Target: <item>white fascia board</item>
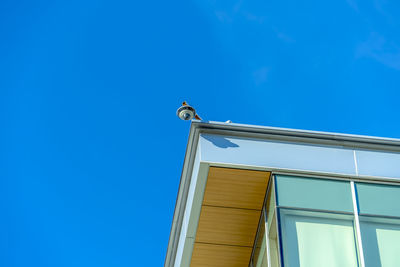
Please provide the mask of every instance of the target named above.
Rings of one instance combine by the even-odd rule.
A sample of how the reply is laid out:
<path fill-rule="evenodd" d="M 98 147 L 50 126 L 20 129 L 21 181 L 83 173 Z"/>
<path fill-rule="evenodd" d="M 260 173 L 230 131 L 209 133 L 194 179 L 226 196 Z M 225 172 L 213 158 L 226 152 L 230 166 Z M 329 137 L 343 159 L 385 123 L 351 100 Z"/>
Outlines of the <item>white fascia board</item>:
<path fill-rule="evenodd" d="M 363 177 L 363 176 L 381 178 L 393 178 L 400 181 L 400 153 L 396 152 L 381 151 L 361 150 L 355 150 L 355 161 L 357 165 L 358 172 L 358 176 Z"/>
<path fill-rule="evenodd" d="M 321 146 L 305 144 L 300 144 L 251 138 L 221 136 L 221 135 L 200 134 L 200 145 L 202 153 L 202 160 L 209 162 L 217 162 L 235 165 L 245 165 L 263 167 L 267 168 L 295 170 L 314 172 L 335 173 L 345 175 L 356 175 L 356 170 L 354 164 L 354 158 L 352 149 L 337 147 Z"/>
<path fill-rule="evenodd" d="M 180 182 L 178 193 L 176 201 L 173 219 L 171 227 L 170 235 L 168 245 L 164 266 L 171 267 L 175 265 L 176 257 L 179 244 L 182 238 L 181 234 L 182 230 L 183 219 L 185 212 L 190 182 L 191 177 L 196 155 L 199 132 L 199 129 L 192 122 L 191 126 L 188 141 Z"/>
<path fill-rule="evenodd" d="M 338 146 L 372 149 L 378 149 L 396 151 L 400 152 L 400 139 L 392 138 L 377 137 L 347 134 L 305 130 L 291 129 L 274 127 L 249 125 L 230 123 L 215 122 L 193 121 L 193 126 L 201 130 L 202 133 L 219 134 L 229 136 L 254 138 L 269 139 L 283 141 L 290 141 L 302 143 L 313 143 L 322 145 L 324 144 Z"/>
<path fill-rule="evenodd" d="M 175 267 L 186 266 L 190 265 L 191 258 L 199 220 L 203 197 L 204 195 L 207 178 L 209 167 L 209 165 L 200 162 L 200 154 L 198 149 L 197 151 L 193 171 L 187 196 L 185 211 L 182 219 L 182 223 L 178 245 L 174 265 Z"/>

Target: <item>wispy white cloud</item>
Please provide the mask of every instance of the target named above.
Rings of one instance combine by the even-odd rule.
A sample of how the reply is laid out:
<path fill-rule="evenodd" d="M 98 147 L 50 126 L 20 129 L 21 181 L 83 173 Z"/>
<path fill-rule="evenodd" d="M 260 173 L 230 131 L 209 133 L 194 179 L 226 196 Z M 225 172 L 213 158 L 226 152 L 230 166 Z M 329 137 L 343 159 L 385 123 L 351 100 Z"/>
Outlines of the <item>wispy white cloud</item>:
<path fill-rule="evenodd" d="M 243 18 L 249 21 L 256 22 L 260 24 L 264 22 L 265 18 L 264 16 L 260 16 L 255 14 L 252 12 L 243 9 L 242 6 L 243 1 L 239 0 L 228 8 L 220 9 L 218 9 L 214 12 L 217 18 L 220 22 L 227 23 L 231 23 L 236 19 L 241 19 Z"/>
<path fill-rule="evenodd" d="M 356 57 L 366 57 L 371 58 L 381 63 L 388 67 L 398 70 L 400 70 L 400 47 L 396 43 L 388 41 L 385 37 L 375 32 L 370 34 L 369 38 L 366 41 L 359 44 L 356 50 Z"/>
<path fill-rule="evenodd" d="M 233 8 L 233 12 L 237 13 L 241 8 L 243 0 L 242 2 L 242 0 L 238 0 L 240 1 L 236 2 Z"/>
<path fill-rule="evenodd" d="M 235 18 L 240 10 L 241 9 L 242 1 L 243 0 L 239 0 L 232 6 L 229 8 L 224 8 L 223 10 L 219 10 L 221 9 L 215 11 L 215 14 L 218 20 L 223 23 L 232 23 Z"/>
<path fill-rule="evenodd" d="M 394 11 L 387 7 L 387 0 L 374 0 L 373 3 L 376 11 L 390 24 L 393 24 L 397 19 L 395 18 L 397 17 L 390 13 L 392 12 L 390 11 Z"/>
<path fill-rule="evenodd" d="M 294 43 L 295 41 L 292 37 L 285 33 L 281 30 L 275 27 L 272 27 L 272 29 L 275 33 L 277 38 L 287 43 Z"/>
<path fill-rule="evenodd" d="M 230 16 L 227 12 L 221 11 L 215 11 L 215 14 L 218 20 L 223 23 L 232 23 L 233 19 L 231 15 Z"/>
<path fill-rule="evenodd" d="M 287 43 L 292 43 L 296 41 L 293 38 L 286 34 L 282 32 L 278 32 L 276 33 L 278 38 L 283 41 Z"/>
<path fill-rule="evenodd" d="M 357 12 L 359 12 L 359 9 L 358 4 L 356 0 L 346 0 L 347 3 L 351 8 Z"/>
<path fill-rule="evenodd" d="M 387 13 L 384 7 L 385 7 L 386 3 L 386 1 L 384 0 L 374 0 L 373 3 L 376 10 L 380 13 L 385 16 L 387 16 Z"/>
<path fill-rule="evenodd" d="M 216 8 L 216 2 L 212 3 L 213 7 L 213 11 L 217 19 L 223 24 L 232 24 L 238 20 L 243 24 L 243 20 L 248 22 L 257 24 L 264 28 L 273 32 L 278 39 L 286 43 L 291 43 L 296 42 L 291 36 L 267 22 L 267 16 L 257 14 L 254 10 L 250 11 L 243 6 L 243 0 L 239 0 L 232 3 L 227 6 Z M 346 0 L 349 1 L 356 1 L 354 0 Z"/>
<path fill-rule="evenodd" d="M 249 21 L 252 21 L 257 22 L 261 24 L 264 22 L 265 18 L 264 16 L 259 16 L 252 13 L 245 11 L 247 12 L 243 12 L 243 16 Z"/>
<path fill-rule="evenodd" d="M 266 82 L 267 81 L 269 69 L 268 68 L 264 66 L 265 67 L 262 67 L 253 72 L 253 74 L 254 82 L 257 86 L 262 84 Z"/>

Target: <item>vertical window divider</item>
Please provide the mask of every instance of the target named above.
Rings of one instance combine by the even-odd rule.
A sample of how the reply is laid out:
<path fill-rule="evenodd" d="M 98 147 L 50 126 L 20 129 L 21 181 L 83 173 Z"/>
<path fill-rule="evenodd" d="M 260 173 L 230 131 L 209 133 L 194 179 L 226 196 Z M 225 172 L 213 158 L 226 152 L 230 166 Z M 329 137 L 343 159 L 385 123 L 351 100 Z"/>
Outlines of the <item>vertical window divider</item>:
<path fill-rule="evenodd" d="M 271 267 L 270 253 L 269 236 L 268 226 L 267 222 L 268 222 L 267 214 L 265 205 L 263 205 L 264 221 L 265 234 L 266 244 L 267 259 L 268 267 Z"/>
<path fill-rule="evenodd" d="M 279 215 L 278 203 L 277 199 L 278 199 L 277 195 L 276 182 L 276 177 L 277 176 L 273 175 L 272 186 L 271 190 L 275 190 L 273 191 L 274 201 L 275 205 L 274 206 L 275 218 L 277 235 L 278 257 L 278 263 L 279 267 L 282 267 L 283 265 L 283 254 L 281 246 L 282 239 L 281 234 Z"/>
<path fill-rule="evenodd" d="M 365 267 L 364 255 L 363 251 L 361 235 L 360 227 L 358 210 L 358 206 L 356 194 L 355 185 L 354 181 L 350 181 L 351 190 L 353 203 L 354 216 L 355 224 L 355 228 L 357 240 L 358 249 L 359 253 L 360 263 L 360 267 Z"/>

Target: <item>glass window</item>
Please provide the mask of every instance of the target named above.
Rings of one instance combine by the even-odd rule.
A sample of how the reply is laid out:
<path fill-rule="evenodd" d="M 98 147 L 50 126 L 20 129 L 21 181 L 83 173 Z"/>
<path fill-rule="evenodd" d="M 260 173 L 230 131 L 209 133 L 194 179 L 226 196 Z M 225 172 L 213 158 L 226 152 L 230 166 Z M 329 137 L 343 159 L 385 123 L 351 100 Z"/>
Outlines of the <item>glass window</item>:
<path fill-rule="evenodd" d="M 336 215 L 312 212 L 308 212 L 280 209 L 283 253 L 284 266 L 297 267 L 357 267 L 358 263 L 353 222 L 350 215 L 343 217 L 345 215 Z"/>
<path fill-rule="evenodd" d="M 357 183 L 356 186 L 358 198 L 359 210 L 360 214 L 371 214 L 389 216 L 400 216 L 400 186 L 382 185 L 362 183 Z"/>
<path fill-rule="evenodd" d="M 253 248 L 254 252 L 252 260 L 252 267 L 279 267 L 279 255 L 278 238 L 277 231 L 276 216 L 275 193 L 273 184 L 275 184 L 271 178 L 271 184 L 268 192 L 267 201 L 262 214 L 256 239 L 255 244 Z M 267 218 L 264 217 L 265 214 Z"/>
<path fill-rule="evenodd" d="M 366 267 L 396 267 L 400 266 L 400 220 L 389 219 L 360 216 L 360 227 L 364 252 L 365 264 Z"/>
<path fill-rule="evenodd" d="M 353 213 L 353 207 L 350 183 L 346 181 L 338 181 L 322 179 L 305 178 L 292 176 L 282 176 L 280 175 L 276 177 L 278 203 L 279 206 L 303 208 L 349 212 Z"/>
<path fill-rule="evenodd" d="M 359 267 L 361 254 L 366 267 L 400 267 L 400 186 L 368 183 L 355 183 L 356 195 L 353 201 L 350 181 L 310 178 L 282 175 L 278 175 L 272 180 L 263 213 L 266 218 L 262 218 L 259 231 L 254 248 L 254 252 L 252 261 L 253 267 L 355 267 Z M 359 228 L 355 226 L 355 217 L 359 218 Z M 358 241 L 362 242 L 363 253 L 359 253 L 361 247 Z M 355 207 L 359 210 L 358 214 L 354 214 Z"/>
<path fill-rule="evenodd" d="M 262 216 L 260 221 L 258 233 L 256 240 L 256 241 L 253 260 L 253 267 L 268 267 L 267 248 L 266 236 L 265 231 L 265 220 L 264 216 Z"/>
<path fill-rule="evenodd" d="M 271 224 L 269 228 L 269 232 L 268 236 L 269 240 L 269 251 L 271 267 L 278 267 L 279 265 L 279 253 L 278 240 L 277 229 L 276 220 L 276 216 L 274 213 L 272 220 L 271 219 Z"/>
<path fill-rule="evenodd" d="M 275 196 L 275 190 L 273 190 L 274 186 L 274 181 L 272 184 L 272 188 L 269 193 L 268 196 L 266 206 L 267 215 L 268 239 L 268 244 L 270 260 L 269 261 L 271 265 L 271 267 L 278 267 L 279 265 L 279 249 L 278 242 L 277 225 Z"/>

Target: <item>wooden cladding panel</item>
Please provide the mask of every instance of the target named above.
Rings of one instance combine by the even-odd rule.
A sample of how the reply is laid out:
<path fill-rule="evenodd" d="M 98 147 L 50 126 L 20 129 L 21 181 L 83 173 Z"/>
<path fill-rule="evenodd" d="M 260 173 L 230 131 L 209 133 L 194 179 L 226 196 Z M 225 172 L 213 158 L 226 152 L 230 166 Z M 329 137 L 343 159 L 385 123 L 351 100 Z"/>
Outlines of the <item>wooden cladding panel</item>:
<path fill-rule="evenodd" d="M 244 247 L 228 246 L 211 244 L 207 244 L 195 243 L 192 257 L 191 266 L 202 267 L 239 267 L 248 266 L 251 254 L 252 248 L 250 247 Z"/>
<path fill-rule="evenodd" d="M 252 248 L 261 212 L 263 202 L 270 175 L 270 172 L 214 167 L 210 167 L 199 220 L 193 252 L 190 267 L 248 267 L 251 255 Z"/>
<path fill-rule="evenodd" d="M 225 208 L 208 206 L 203 206 L 201 212 L 198 229 L 196 237 L 196 242 L 212 243 L 241 246 L 252 246 L 255 237 L 260 216 L 260 211 L 229 208 Z"/>
<path fill-rule="evenodd" d="M 231 207 L 251 209 L 255 209 L 260 210 L 262 206 L 270 174 L 269 172 L 225 168 L 211 167 L 209 171 L 205 193 L 203 203 L 205 205 L 214 206 Z"/>

